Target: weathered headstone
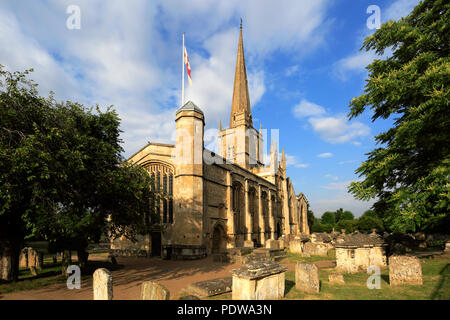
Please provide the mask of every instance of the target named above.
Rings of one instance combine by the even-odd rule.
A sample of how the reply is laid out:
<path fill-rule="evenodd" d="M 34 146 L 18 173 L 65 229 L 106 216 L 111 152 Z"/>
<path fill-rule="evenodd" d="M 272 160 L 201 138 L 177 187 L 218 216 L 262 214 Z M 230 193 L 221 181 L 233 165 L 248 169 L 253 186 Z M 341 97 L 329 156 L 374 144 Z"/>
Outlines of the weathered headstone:
<path fill-rule="evenodd" d="M 38 270 L 42 270 L 43 266 L 43 253 L 39 252 L 35 249 L 31 247 L 28 247 L 27 250 L 27 264 L 29 268 L 33 266 L 34 267 Z"/>
<path fill-rule="evenodd" d="M 402 284 L 417 285 L 423 285 L 422 274 L 422 268 L 421 263 L 419 259 L 415 257 L 409 256 L 394 255 L 389 258 L 389 281 L 391 286 L 404 285 Z"/>
<path fill-rule="evenodd" d="M 19 267 L 22 268 L 27 268 L 28 266 L 28 248 L 23 248 L 21 251 L 19 259 Z"/>
<path fill-rule="evenodd" d="M 93 275 L 93 287 L 94 293 L 93 291 L 94 300 L 112 300 L 113 296 L 113 291 L 112 276 L 109 270 L 104 268 L 100 268 L 95 271 Z"/>
<path fill-rule="evenodd" d="M 342 274 L 329 274 L 328 279 L 330 284 L 336 283 L 337 284 L 345 284 L 344 277 Z"/>
<path fill-rule="evenodd" d="M 285 293 L 285 273 L 287 269 L 276 262 L 268 261 L 261 262 L 253 262 L 243 266 L 241 268 L 230 270 L 233 276 L 232 281 L 232 300 L 278 300 L 283 298 Z"/>
<path fill-rule="evenodd" d="M 0 280 L 8 281 L 12 281 L 13 280 L 12 275 L 12 266 L 11 255 L 7 255 L 1 252 L 0 253 Z"/>
<path fill-rule="evenodd" d="M 142 282 L 141 291 L 141 300 L 169 300 L 170 298 L 170 293 L 168 289 L 162 285 L 156 282 L 152 281 L 147 281 L 143 283 Z"/>
<path fill-rule="evenodd" d="M 311 263 L 297 263 L 295 270 L 295 285 L 296 289 L 302 292 L 311 293 L 319 293 L 320 288 L 319 269 L 315 264 Z"/>

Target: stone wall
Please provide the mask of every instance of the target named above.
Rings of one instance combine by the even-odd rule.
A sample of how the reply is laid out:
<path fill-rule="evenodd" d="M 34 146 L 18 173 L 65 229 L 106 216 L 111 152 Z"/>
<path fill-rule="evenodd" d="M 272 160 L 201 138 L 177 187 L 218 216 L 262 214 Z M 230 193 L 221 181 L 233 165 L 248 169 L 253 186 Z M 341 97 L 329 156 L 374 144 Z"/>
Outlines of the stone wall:
<path fill-rule="evenodd" d="M 351 247 L 346 248 L 342 247 L 336 247 L 336 269 L 339 271 L 349 273 L 365 272 L 369 266 L 376 266 L 383 267 L 387 266 L 386 247 L 355 247 L 351 248 Z"/>

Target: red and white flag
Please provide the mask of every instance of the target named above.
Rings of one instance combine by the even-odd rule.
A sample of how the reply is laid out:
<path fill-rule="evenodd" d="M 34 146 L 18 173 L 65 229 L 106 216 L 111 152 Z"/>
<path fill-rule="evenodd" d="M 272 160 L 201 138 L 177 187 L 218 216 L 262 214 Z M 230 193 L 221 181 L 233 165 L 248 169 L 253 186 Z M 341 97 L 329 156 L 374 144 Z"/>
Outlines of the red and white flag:
<path fill-rule="evenodd" d="M 189 84 L 192 85 L 191 72 L 190 64 L 187 52 L 186 47 L 184 47 L 184 62 L 186 65 L 187 72 L 188 76 Z"/>

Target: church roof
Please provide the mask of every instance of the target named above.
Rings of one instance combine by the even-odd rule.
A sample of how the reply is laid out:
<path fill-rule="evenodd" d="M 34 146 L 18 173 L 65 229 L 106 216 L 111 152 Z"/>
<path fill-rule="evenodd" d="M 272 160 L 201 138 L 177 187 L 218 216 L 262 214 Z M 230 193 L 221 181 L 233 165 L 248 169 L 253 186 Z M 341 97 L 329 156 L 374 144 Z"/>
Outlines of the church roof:
<path fill-rule="evenodd" d="M 179 112 L 186 111 L 195 111 L 201 113 L 202 115 L 204 114 L 202 110 L 196 105 L 191 101 L 188 101 L 185 105 L 178 109 L 176 113 L 177 115 Z"/>

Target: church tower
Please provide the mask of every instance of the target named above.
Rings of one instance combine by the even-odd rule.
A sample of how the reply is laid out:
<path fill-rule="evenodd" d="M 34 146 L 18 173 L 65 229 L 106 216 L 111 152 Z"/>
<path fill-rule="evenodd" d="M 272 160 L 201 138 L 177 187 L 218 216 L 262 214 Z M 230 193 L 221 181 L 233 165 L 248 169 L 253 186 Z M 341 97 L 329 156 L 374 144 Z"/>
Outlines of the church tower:
<path fill-rule="evenodd" d="M 229 162 L 237 164 L 249 170 L 263 166 L 262 159 L 262 132 L 258 132 L 253 126 L 253 121 L 251 111 L 250 99 L 244 53 L 242 29 L 242 23 L 241 21 L 234 83 L 230 119 L 230 125 L 228 129 L 223 130 L 219 127 L 219 154 Z"/>

